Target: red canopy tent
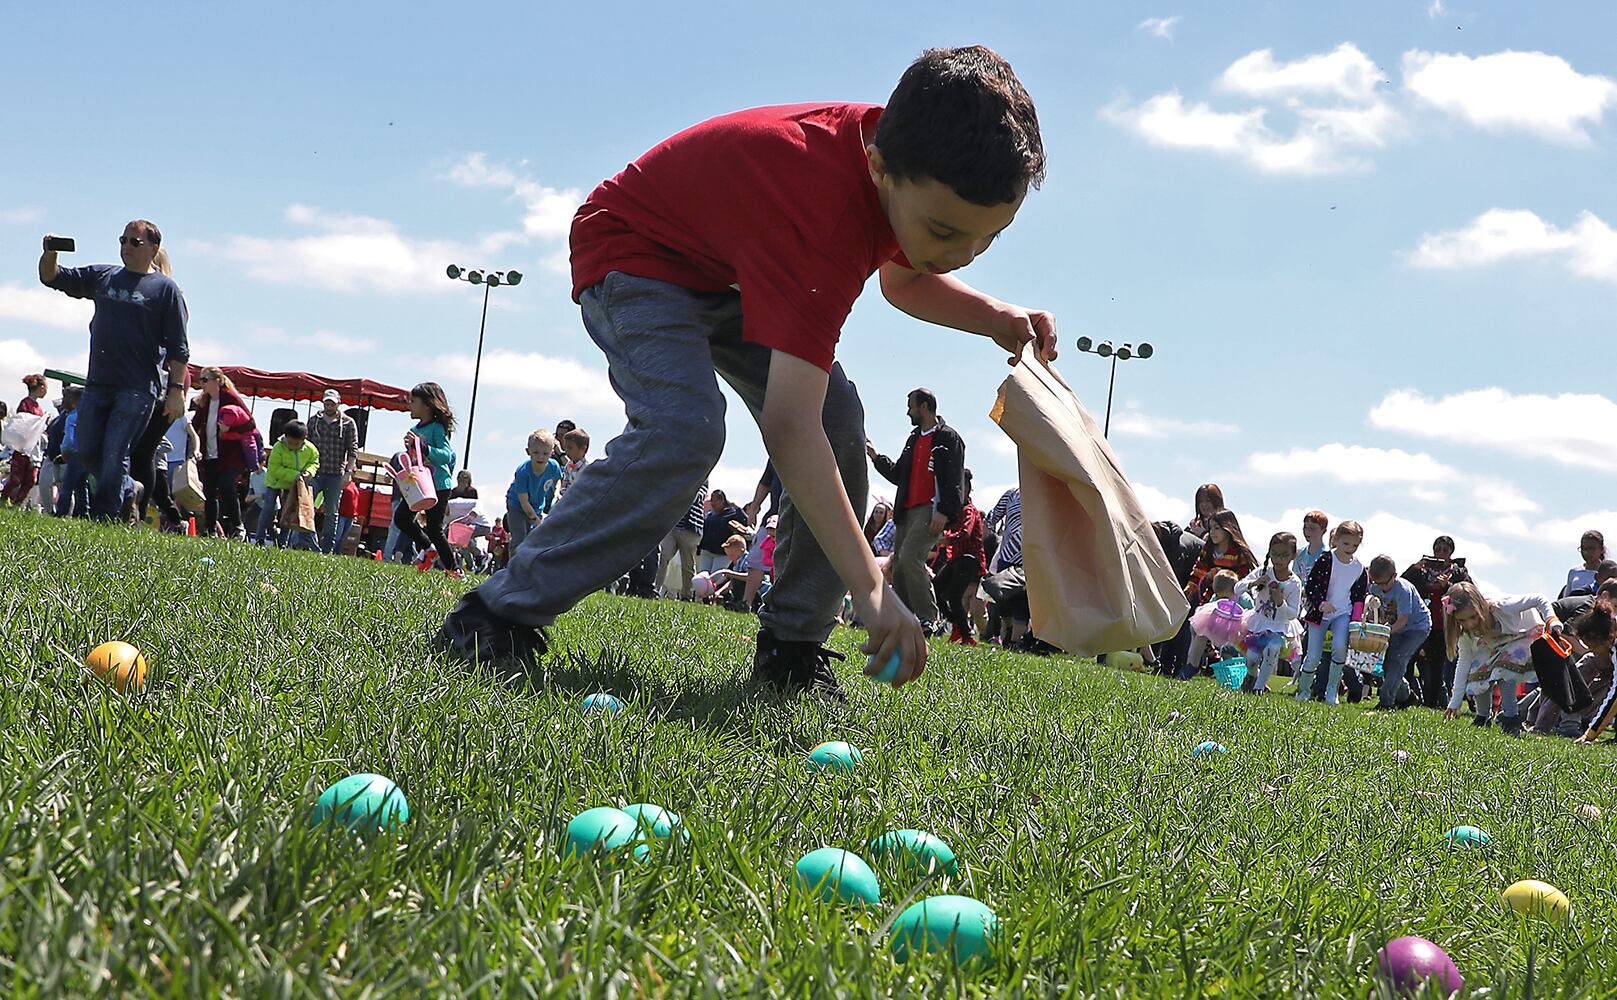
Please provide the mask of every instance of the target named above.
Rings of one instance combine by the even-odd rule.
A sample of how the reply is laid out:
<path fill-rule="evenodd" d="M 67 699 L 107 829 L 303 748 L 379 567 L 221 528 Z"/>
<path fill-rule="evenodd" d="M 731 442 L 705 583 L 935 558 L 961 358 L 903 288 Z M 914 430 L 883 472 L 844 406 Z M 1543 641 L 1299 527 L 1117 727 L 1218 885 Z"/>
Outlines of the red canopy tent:
<path fill-rule="evenodd" d="M 304 372 L 268 372 L 241 366 L 220 366 L 220 370 L 230 379 L 240 394 L 252 400 L 260 398 L 312 402 L 319 401 L 327 389 L 337 389 L 345 406 L 398 411 L 409 411 L 409 390 L 363 378 L 335 379 Z M 365 529 L 385 530 L 392 518 L 391 495 L 378 493 L 378 484 L 387 484 L 388 478 L 380 469 L 384 458 L 361 451 L 360 464 L 377 469 L 368 476 L 369 485 L 361 486 L 360 520 Z M 203 366 L 188 365 L 188 375 L 193 384 Z"/>
<path fill-rule="evenodd" d="M 400 411 L 408 411 L 409 390 L 362 378 L 334 379 L 303 372 L 268 372 L 240 366 L 225 366 L 220 368 L 243 396 L 298 401 L 319 401 L 326 389 L 335 389 L 341 394 L 345 405 Z M 193 383 L 202 366 L 189 365 L 189 375 Z"/>

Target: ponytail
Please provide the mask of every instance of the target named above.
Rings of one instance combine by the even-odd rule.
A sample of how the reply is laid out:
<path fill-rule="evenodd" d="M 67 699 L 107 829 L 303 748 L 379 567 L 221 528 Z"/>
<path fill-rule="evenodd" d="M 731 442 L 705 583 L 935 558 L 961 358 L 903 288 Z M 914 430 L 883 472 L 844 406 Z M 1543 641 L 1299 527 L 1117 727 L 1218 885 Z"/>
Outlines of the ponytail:
<path fill-rule="evenodd" d="M 154 259 L 154 268 L 165 276 L 172 277 L 172 272 L 170 259 L 166 248 L 159 247 Z"/>

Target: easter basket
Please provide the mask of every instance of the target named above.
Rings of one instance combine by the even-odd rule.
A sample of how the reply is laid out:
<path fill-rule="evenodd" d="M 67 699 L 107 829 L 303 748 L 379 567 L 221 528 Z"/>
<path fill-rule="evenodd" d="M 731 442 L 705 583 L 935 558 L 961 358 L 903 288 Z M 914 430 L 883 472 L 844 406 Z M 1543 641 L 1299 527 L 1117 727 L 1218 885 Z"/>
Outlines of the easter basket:
<path fill-rule="evenodd" d="M 1390 642 L 1391 630 L 1390 626 L 1379 623 L 1380 600 L 1373 595 L 1366 601 L 1363 620 L 1350 623 L 1348 630 L 1348 646 L 1351 651 L 1379 655 L 1385 652 Z"/>
<path fill-rule="evenodd" d="M 1239 690 L 1248 674 L 1248 666 L 1245 658 L 1233 658 L 1214 663 L 1212 667 L 1215 677 L 1220 684 L 1233 690 Z"/>

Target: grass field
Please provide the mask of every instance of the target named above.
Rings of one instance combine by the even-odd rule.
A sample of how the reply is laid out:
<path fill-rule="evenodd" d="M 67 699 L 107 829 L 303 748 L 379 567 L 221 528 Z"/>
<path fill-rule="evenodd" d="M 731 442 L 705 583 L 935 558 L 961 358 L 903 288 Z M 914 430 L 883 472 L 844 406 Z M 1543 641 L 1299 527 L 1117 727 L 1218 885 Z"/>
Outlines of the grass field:
<path fill-rule="evenodd" d="M 751 656 L 752 619 L 688 605 L 597 597 L 558 624 L 542 684 L 505 686 L 422 652 L 460 586 L 404 568 L 52 521 L 0 510 L 0 733 L 0 979 L 6 995 L 252 996 L 595 995 L 1366 997 L 1378 945 L 1397 934 L 1421 934 L 1447 947 L 1476 997 L 1617 997 L 1617 808 L 1612 750 L 1547 738 L 1515 741 L 1422 711 L 1386 715 L 1238 696 L 1209 682 L 1171 683 L 1060 657 L 1048 660 L 936 644 L 927 678 L 898 693 L 845 672 L 851 710 L 752 698 L 740 682 Z M 879 865 L 883 906 L 867 913 L 832 909 L 791 888 L 792 862 L 821 845 L 855 849 L 889 828 L 926 828 L 951 844 L 963 868 L 949 885 Z M 995 964 L 961 973 L 940 956 L 895 963 L 882 930 L 910 899 L 947 890 L 974 896 L 998 911 L 1002 944 Z M 626 868 L 561 858 L 560 831 L 585 807 L 653 801 L 685 816 L 693 839 Z M 359 770 L 391 775 L 407 793 L 413 816 L 402 834 L 364 844 L 308 828 L 320 789 Z M 139 644 L 153 665 L 145 693 L 120 696 L 89 677 L 79 662 L 94 644 L 116 637 Z M 1574 902 L 1570 925 L 1523 919 L 1501 907 L 1501 888 L 1528 876 L 1552 882 Z M 855 774 L 809 774 L 805 752 L 828 738 L 852 741 L 866 756 Z M 1449 850 L 1441 834 L 1461 822 L 1484 827 L 1495 840 L 1484 850 Z M 613 690 L 630 703 L 619 717 L 581 716 L 583 694 Z M 1206 738 L 1227 744 L 1228 756 L 1195 761 L 1188 751 Z M 1586 802 L 1612 815 L 1592 824 L 1574 814 Z M 850 654 L 862 635 L 839 630 L 833 641 Z"/>

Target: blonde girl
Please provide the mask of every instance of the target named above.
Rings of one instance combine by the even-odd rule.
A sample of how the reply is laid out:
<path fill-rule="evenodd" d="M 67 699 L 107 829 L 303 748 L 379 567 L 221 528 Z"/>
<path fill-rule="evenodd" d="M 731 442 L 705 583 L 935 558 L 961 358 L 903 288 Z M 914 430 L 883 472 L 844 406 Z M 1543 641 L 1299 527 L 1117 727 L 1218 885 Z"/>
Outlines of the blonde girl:
<path fill-rule="evenodd" d="M 1472 582 L 1453 584 L 1443 598 L 1445 638 L 1449 656 L 1456 662 L 1455 681 L 1445 719 L 1453 719 L 1466 696 L 1473 698 L 1476 706 L 1475 725 L 1488 725 L 1492 685 L 1499 685 L 1501 704 L 1499 723 L 1502 731 L 1519 737 L 1523 727 L 1518 714 L 1517 684 L 1538 681 L 1530 647 L 1547 633 L 1560 636 L 1564 630 L 1549 601 L 1543 595 L 1527 595 L 1490 599 Z"/>

